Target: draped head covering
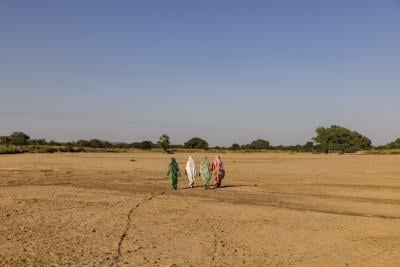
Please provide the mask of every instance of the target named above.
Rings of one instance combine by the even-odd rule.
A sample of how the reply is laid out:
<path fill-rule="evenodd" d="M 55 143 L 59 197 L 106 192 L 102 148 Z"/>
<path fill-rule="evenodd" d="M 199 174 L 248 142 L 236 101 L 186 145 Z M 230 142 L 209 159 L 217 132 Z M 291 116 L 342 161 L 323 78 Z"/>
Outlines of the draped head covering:
<path fill-rule="evenodd" d="M 186 166 L 186 173 L 189 179 L 193 179 L 194 180 L 196 176 L 196 172 L 195 163 L 192 157 L 193 156 L 189 156 Z"/>
<path fill-rule="evenodd" d="M 212 175 L 211 174 L 210 163 L 206 156 L 205 156 L 201 162 L 200 167 L 200 174 L 202 178 L 206 185 L 209 181 L 210 180 Z"/>
<path fill-rule="evenodd" d="M 176 177 L 179 176 L 179 168 L 178 164 L 175 159 L 176 158 L 171 158 L 171 163 L 169 164 L 168 171 L 168 176 L 172 176 Z"/>

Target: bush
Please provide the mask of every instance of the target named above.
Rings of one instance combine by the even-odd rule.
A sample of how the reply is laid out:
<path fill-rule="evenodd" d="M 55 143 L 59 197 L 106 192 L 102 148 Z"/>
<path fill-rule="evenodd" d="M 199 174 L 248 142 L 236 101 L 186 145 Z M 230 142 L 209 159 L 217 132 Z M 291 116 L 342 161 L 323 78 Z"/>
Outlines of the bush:
<path fill-rule="evenodd" d="M 232 150 L 237 151 L 235 150 L 240 150 L 241 148 L 239 144 L 235 143 L 233 144 L 232 145 L 229 149 Z"/>
<path fill-rule="evenodd" d="M 208 142 L 203 139 L 202 139 L 198 137 L 194 137 L 184 143 L 184 147 L 186 148 L 195 149 L 204 149 L 208 150 L 209 146 Z"/>
<path fill-rule="evenodd" d="M 397 138 L 396 140 L 384 146 L 385 149 L 400 149 L 400 138 Z"/>
<path fill-rule="evenodd" d="M 258 139 L 253 141 L 249 144 L 242 146 L 243 149 L 260 150 L 265 149 L 269 149 L 270 147 L 270 142 L 266 140 L 262 139 Z"/>
<path fill-rule="evenodd" d="M 24 152 L 20 149 L 18 149 L 14 147 L 10 148 L 12 147 L 6 147 L 0 146 L 0 154 L 17 154 L 22 153 Z"/>
<path fill-rule="evenodd" d="M 135 148 L 146 150 L 149 150 L 153 148 L 154 146 L 155 148 L 155 144 L 154 144 L 150 141 L 144 141 L 142 142 L 136 143 L 132 143 L 132 147 Z"/>

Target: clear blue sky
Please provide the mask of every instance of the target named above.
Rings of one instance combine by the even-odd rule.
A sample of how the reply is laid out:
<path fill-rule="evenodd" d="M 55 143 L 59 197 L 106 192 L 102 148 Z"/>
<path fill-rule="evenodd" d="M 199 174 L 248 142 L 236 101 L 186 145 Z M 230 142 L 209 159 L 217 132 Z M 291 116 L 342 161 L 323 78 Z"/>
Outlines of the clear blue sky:
<path fill-rule="evenodd" d="M 63 141 L 94 137 L 114 141 L 156 140 L 164 131 L 170 135 L 174 143 L 181 143 L 193 136 L 203 137 L 212 145 L 229 145 L 235 142 L 243 144 L 255 138 L 265 138 L 275 145 L 304 143 L 312 137 L 316 127 L 339 124 L 358 131 L 370 137 L 375 144 L 383 144 L 400 136 L 400 0 L 281 0 L 269 1 L 201 0 L 85 1 L 69 0 L 59 1 L 1 0 L 0 5 L 0 136 L 15 130 L 23 130 L 35 138 L 41 137 Z"/>

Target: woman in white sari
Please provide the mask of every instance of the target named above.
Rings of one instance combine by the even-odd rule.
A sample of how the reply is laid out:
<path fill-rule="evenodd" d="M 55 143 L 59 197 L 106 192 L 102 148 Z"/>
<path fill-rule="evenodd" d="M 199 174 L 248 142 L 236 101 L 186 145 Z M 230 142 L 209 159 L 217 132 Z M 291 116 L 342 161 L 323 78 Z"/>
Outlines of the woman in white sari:
<path fill-rule="evenodd" d="M 193 188 L 194 186 L 196 175 L 196 170 L 195 163 L 192 157 L 193 156 L 189 156 L 189 158 L 186 164 L 185 172 L 188 178 L 189 182 L 189 188 Z"/>

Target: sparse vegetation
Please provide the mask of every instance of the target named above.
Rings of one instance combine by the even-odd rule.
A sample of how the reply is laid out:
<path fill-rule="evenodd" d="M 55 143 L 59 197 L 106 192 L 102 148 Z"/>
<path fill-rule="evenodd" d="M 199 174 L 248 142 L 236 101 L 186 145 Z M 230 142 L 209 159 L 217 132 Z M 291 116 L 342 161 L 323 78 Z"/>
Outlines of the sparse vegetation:
<path fill-rule="evenodd" d="M 322 127 L 316 128 L 316 136 L 303 145 L 277 146 L 272 146 L 269 141 L 262 139 L 257 139 L 245 145 L 235 143 L 231 146 L 227 148 L 218 146 L 210 147 L 207 141 L 199 137 L 194 137 L 183 144 L 171 144 L 169 136 L 163 133 L 156 144 L 148 140 L 140 142 L 126 143 L 122 142 L 114 143 L 98 139 L 93 139 L 87 140 L 81 139 L 77 141 L 67 142 L 59 142 L 52 140 L 48 142 L 44 139 L 32 139 L 26 134 L 22 132 L 15 132 L 8 136 L 0 136 L 0 154 L 35 153 L 78 152 L 125 152 L 139 149 L 142 150 L 161 150 L 165 152 L 186 152 L 200 150 L 207 150 L 211 152 L 223 153 L 227 150 L 249 152 L 266 151 L 276 151 L 326 153 L 353 153 L 359 151 L 369 151 L 370 154 L 400 154 L 400 138 L 383 146 L 372 147 L 371 140 L 359 133 L 337 125 L 333 125 L 327 128 Z"/>
<path fill-rule="evenodd" d="M 242 149 L 246 149 L 257 150 L 269 149 L 270 147 L 270 142 L 266 140 L 262 139 L 258 139 L 253 141 L 249 144 L 245 145 L 242 146 Z"/>
<path fill-rule="evenodd" d="M 146 150 L 151 150 L 151 149 L 156 147 L 156 146 L 153 142 L 149 141 L 145 141 L 137 143 L 132 143 L 132 147 L 135 148 Z"/>
<path fill-rule="evenodd" d="M 10 137 L 8 136 L 0 136 L 0 145 L 4 145 L 8 148 L 10 144 Z"/>
<path fill-rule="evenodd" d="M 396 140 L 385 145 L 376 147 L 375 149 L 380 150 L 390 150 L 399 149 L 400 151 L 400 138 L 397 138 Z"/>

